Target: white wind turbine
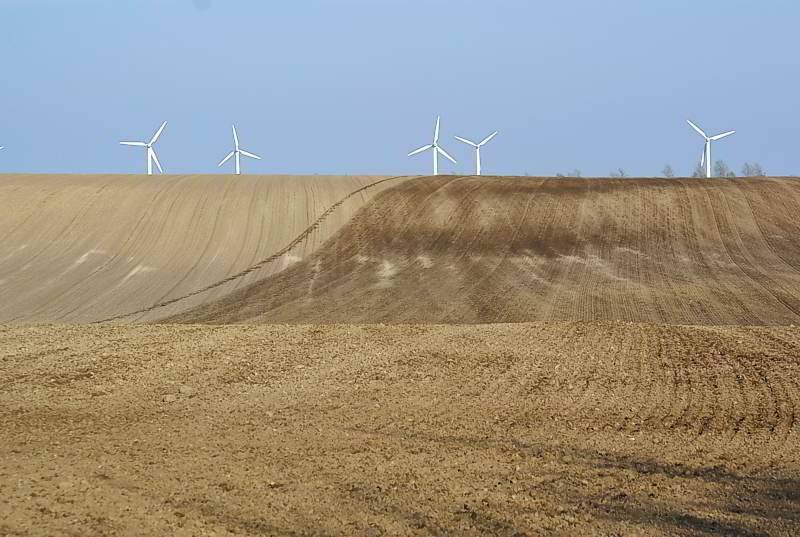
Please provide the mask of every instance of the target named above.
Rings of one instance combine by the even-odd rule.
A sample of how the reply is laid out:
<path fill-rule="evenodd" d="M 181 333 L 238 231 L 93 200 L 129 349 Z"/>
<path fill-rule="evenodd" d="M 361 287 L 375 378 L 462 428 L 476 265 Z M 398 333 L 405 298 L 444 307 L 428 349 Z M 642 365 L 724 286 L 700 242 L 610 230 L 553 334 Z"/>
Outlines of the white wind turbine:
<path fill-rule="evenodd" d="M 690 120 L 687 120 L 688 124 L 702 136 L 705 140 L 705 144 L 700 164 L 706 166 L 706 177 L 711 179 L 711 165 L 712 161 L 711 156 L 711 142 L 719 140 L 734 134 L 737 131 L 730 131 L 710 137 L 706 135 L 706 133 Z"/>
<path fill-rule="evenodd" d="M 409 157 L 432 149 L 433 155 L 433 174 L 434 176 L 438 175 L 438 155 L 441 154 L 455 164 L 456 160 L 451 157 L 447 152 L 438 145 L 440 126 L 440 117 L 437 118 L 434 135 L 433 143 L 422 147 L 408 154 Z"/>
<path fill-rule="evenodd" d="M 476 175 L 480 176 L 482 171 L 481 166 L 481 148 L 494 138 L 498 133 L 498 131 L 496 131 L 487 137 L 481 142 L 477 144 L 467 139 L 456 136 L 455 138 L 458 140 L 475 148 L 476 152 L 476 160 L 477 166 Z"/>
<path fill-rule="evenodd" d="M 230 153 L 219 163 L 218 167 L 220 167 L 226 163 L 230 159 L 235 156 L 236 173 L 238 176 L 241 172 L 240 159 L 241 155 L 255 159 L 261 160 L 261 157 L 240 148 L 237 132 L 235 126 L 233 127 L 234 150 Z"/>
<path fill-rule="evenodd" d="M 148 175 L 152 175 L 152 163 L 155 162 L 160 172 L 163 173 L 163 170 L 153 148 L 153 146 L 159 138 L 168 122 L 165 121 L 152 138 L 149 143 L 143 142 L 120 142 L 121 145 L 133 146 L 146 148 L 147 164 L 147 171 Z"/>

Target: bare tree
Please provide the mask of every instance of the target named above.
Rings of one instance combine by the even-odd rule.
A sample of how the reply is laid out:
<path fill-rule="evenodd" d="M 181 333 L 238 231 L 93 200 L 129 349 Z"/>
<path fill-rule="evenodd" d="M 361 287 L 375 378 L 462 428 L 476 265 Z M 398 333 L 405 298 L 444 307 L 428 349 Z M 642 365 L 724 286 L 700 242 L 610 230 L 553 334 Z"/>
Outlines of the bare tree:
<path fill-rule="evenodd" d="M 674 178 L 675 174 L 673 168 L 668 164 L 663 168 L 662 173 L 662 175 L 667 178 Z"/>
<path fill-rule="evenodd" d="M 748 163 L 745 163 L 742 169 L 742 175 L 745 177 L 765 177 L 766 175 L 762 167 L 757 163 L 752 164 Z"/>
<path fill-rule="evenodd" d="M 610 171 L 609 176 L 613 178 L 622 178 L 627 177 L 627 174 L 623 168 L 618 168 L 617 172 L 613 171 L 611 173 Z"/>
<path fill-rule="evenodd" d="M 717 160 L 714 165 L 714 174 L 716 177 L 727 178 L 735 178 L 736 176 L 735 172 L 733 172 L 723 160 Z"/>
<path fill-rule="evenodd" d="M 697 163 L 693 171 L 692 176 L 694 178 L 705 178 L 706 176 L 706 172 L 705 167 L 698 163 Z"/>

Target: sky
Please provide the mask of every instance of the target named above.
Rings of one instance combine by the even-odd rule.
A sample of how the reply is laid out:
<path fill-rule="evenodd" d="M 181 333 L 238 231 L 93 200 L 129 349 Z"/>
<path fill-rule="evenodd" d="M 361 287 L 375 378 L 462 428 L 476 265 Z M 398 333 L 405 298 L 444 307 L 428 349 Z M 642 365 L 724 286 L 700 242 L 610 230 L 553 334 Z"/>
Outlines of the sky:
<path fill-rule="evenodd" d="M 119 140 L 147 140 L 164 120 L 170 121 L 156 149 L 167 174 L 220 173 L 217 163 L 232 149 L 231 124 L 237 124 L 243 148 L 263 156 L 263 161 L 244 161 L 245 173 L 405 175 L 431 173 L 429 155 L 405 156 L 431 140 L 436 115 L 442 115 L 442 145 L 459 163 L 442 162 L 443 173 L 466 174 L 474 170 L 474 153 L 453 136 L 479 140 L 497 129 L 501 133 L 483 150 L 484 172 L 505 175 L 553 175 L 579 169 L 584 176 L 604 176 L 619 168 L 634 176 L 656 176 L 669 163 L 679 175 L 689 175 L 700 158 L 704 140 L 685 123 L 690 118 L 712 134 L 736 128 L 738 134 L 714 144 L 714 155 L 738 171 L 745 162 L 758 162 L 771 175 L 800 175 L 800 56 L 796 40 L 800 3 L 793 0 L 293 0 L 0 0 L 0 146 L 0 172 L 61 173 L 141 173 L 146 169 L 143 150 L 118 145 Z"/>

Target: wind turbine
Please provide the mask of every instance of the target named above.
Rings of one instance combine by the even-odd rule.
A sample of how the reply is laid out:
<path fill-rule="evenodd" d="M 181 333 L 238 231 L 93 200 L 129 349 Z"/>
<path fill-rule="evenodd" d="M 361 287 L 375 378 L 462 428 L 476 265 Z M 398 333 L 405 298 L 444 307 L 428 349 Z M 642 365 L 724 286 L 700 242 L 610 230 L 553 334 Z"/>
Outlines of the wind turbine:
<path fill-rule="evenodd" d="M 409 157 L 432 149 L 433 155 L 433 174 L 434 176 L 438 175 L 438 155 L 441 154 L 455 164 L 456 160 L 451 157 L 447 152 L 438 145 L 439 134 L 440 130 L 440 117 L 437 118 L 434 135 L 433 143 L 422 147 L 408 154 Z"/>
<path fill-rule="evenodd" d="M 243 155 L 255 159 L 261 160 L 261 157 L 244 150 L 240 149 L 238 135 L 235 126 L 233 128 L 234 150 L 230 153 L 219 163 L 218 167 L 220 167 L 226 163 L 230 159 L 235 156 L 236 173 L 237 175 L 241 174 L 240 157 Z"/>
<path fill-rule="evenodd" d="M 477 144 L 467 139 L 456 136 L 455 138 L 460 141 L 473 147 L 476 149 L 476 154 L 477 170 L 476 175 L 481 176 L 481 148 L 494 138 L 498 133 L 496 130 L 494 133 L 487 137 L 481 142 Z"/>
<path fill-rule="evenodd" d="M 737 131 L 730 131 L 710 137 L 706 135 L 706 133 L 690 120 L 687 120 L 688 124 L 702 136 L 705 140 L 705 144 L 700 164 L 702 167 L 705 163 L 706 169 L 706 177 L 711 179 L 711 142 L 719 140 L 734 134 Z"/>
<path fill-rule="evenodd" d="M 152 175 L 152 163 L 155 162 L 160 172 L 163 173 L 163 170 L 153 148 L 153 146 L 159 138 L 167 124 L 166 120 L 152 138 L 149 143 L 143 142 L 120 142 L 121 145 L 133 146 L 146 148 L 147 162 L 147 171 L 148 175 Z"/>

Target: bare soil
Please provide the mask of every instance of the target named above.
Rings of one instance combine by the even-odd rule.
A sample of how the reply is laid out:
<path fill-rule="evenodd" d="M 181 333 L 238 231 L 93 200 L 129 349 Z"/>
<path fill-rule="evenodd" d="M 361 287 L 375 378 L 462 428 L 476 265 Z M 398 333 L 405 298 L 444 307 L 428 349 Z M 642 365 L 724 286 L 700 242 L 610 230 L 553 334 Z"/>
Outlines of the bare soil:
<path fill-rule="evenodd" d="M 0 327 L 0 535 L 179 535 L 626 535 L 800 535 L 800 329 L 793 327 L 687 327 L 645 324 L 560 322 L 487 326 L 12 326 Z"/>
<path fill-rule="evenodd" d="M 474 177 L 427 177 L 404 181 L 374 197 L 330 240 L 305 261 L 223 298 L 167 318 L 171 322 L 206 323 L 476 323 L 595 320 L 717 325 L 800 324 L 800 179 L 693 180 L 689 179 L 553 179 Z"/>
<path fill-rule="evenodd" d="M 800 536 L 800 235 L 800 182 L 796 179 L 722 180 L 443 178 L 0 176 L 0 382 L 0 536 L 279 535 L 722 536 Z"/>
<path fill-rule="evenodd" d="M 0 175 L 0 322 L 43 322 L 70 323 L 93 322 L 115 317 L 119 323 L 151 320 L 220 298 L 234 290 L 282 270 L 308 256 L 344 225 L 363 203 L 394 182 L 385 178 L 358 176 L 240 176 Z"/>

